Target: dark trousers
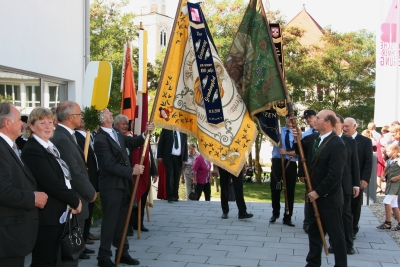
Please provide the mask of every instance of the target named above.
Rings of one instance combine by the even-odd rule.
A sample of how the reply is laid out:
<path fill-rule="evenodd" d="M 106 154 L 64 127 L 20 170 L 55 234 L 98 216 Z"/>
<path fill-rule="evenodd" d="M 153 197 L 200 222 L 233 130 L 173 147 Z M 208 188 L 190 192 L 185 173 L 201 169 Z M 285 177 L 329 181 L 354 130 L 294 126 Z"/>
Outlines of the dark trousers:
<path fill-rule="evenodd" d="M 334 248 L 335 267 L 347 267 L 347 256 L 346 243 L 344 235 L 343 225 L 342 218 L 342 207 L 332 208 L 320 208 L 319 206 L 318 210 L 320 215 L 323 231 L 324 230 L 325 234 L 328 233 L 330 240 L 331 238 L 333 248 Z M 323 247 L 322 241 L 315 216 L 312 205 L 312 203 L 309 203 L 310 207 L 309 208 L 310 214 L 309 216 L 310 222 L 308 230 L 309 244 L 309 252 L 306 259 L 307 263 L 306 267 L 317 267 L 321 266 L 321 254 Z"/>
<path fill-rule="evenodd" d="M 0 258 L 0 266 L 5 266 L 20 267 L 24 267 L 25 257 L 18 257 L 16 258 Z"/>
<path fill-rule="evenodd" d="M 118 249 L 120 242 L 128 210 L 130 198 L 129 195 L 128 190 L 124 189 L 111 189 L 109 190 L 100 191 L 100 194 L 103 211 L 103 217 L 101 229 L 101 235 L 99 251 L 97 259 L 98 261 L 102 261 L 112 256 L 111 245 L 112 245 Z M 125 236 L 122 255 L 127 254 L 129 248 L 129 244 Z"/>
<path fill-rule="evenodd" d="M 346 246 L 347 250 L 353 248 L 353 237 L 352 239 L 353 231 L 353 216 L 351 210 L 351 203 L 352 195 L 343 194 L 344 198 L 343 213 L 342 217 L 343 221 L 344 233 L 346 242 Z M 330 238 L 329 242 L 332 247 L 334 247 L 333 246 Z"/>
<path fill-rule="evenodd" d="M 272 158 L 271 180 L 270 184 L 272 205 L 273 210 L 272 212 L 274 216 L 279 217 L 280 213 L 281 203 L 280 205 L 281 194 L 283 187 L 282 168 L 281 159 Z M 284 213 L 283 221 L 288 221 L 292 219 L 293 209 L 295 190 L 297 174 L 297 163 L 292 161 L 288 163 L 287 159 L 284 162 L 285 169 L 286 185 L 286 191 L 288 202 L 287 208 L 285 202 L 285 211 L 288 210 L 289 214 Z"/>
<path fill-rule="evenodd" d="M 211 193 L 211 187 L 210 183 L 205 183 L 207 184 L 197 184 L 196 189 L 196 191 L 198 195 L 197 200 L 199 200 L 201 196 L 201 195 L 203 191 L 205 196 L 205 201 L 210 201 Z"/>
<path fill-rule="evenodd" d="M 149 192 L 149 188 L 143 195 L 141 198 L 141 204 L 140 209 L 141 207 L 141 214 L 140 223 L 141 229 L 143 226 L 143 222 L 144 214 L 147 198 Z M 139 212 L 138 205 L 137 207 L 133 207 L 130 220 L 130 224 L 134 227 L 132 228 L 138 228 L 138 210 Z"/>
<path fill-rule="evenodd" d="M 92 216 L 95 203 L 94 202 L 90 202 L 88 206 L 89 216 L 85 221 L 84 231 L 83 233 L 83 237 L 84 241 L 88 239 L 88 236 L 90 232 L 90 229 L 92 221 Z"/>
<path fill-rule="evenodd" d="M 221 168 L 219 168 L 220 179 L 221 197 L 221 205 L 223 213 L 229 213 L 229 186 L 231 178 L 232 178 L 232 183 L 233 183 L 236 200 L 236 203 L 238 208 L 239 214 L 246 214 L 247 209 L 246 206 L 244 199 L 243 192 L 243 172 L 241 171 L 238 177 L 236 177 L 225 170 Z"/>
<path fill-rule="evenodd" d="M 38 229 L 38 233 L 36 242 L 32 252 L 32 260 L 31 267 L 57 267 L 57 254 L 59 249 L 60 241 L 64 228 L 65 224 L 60 224 L 58 225 L 39 225 Z"/>
<path fill-rule="evenodd" d="M 361 212 L 361 208 L 363 196 L 363 190 L 360 189 L 360 193 L 359 194 L 356 198 L 352 198 L 351 201 L 351 209 L 353 217 L 353 235 L 355 235 L 358 233 L 359 229 L 359 223 Z"/>
<path fill-rule="evenodd" d="M 181 156 L 175 156 L 171 155 L 171 156 L 167 158 L 163 158 L 164 163 L 166 171 L 166 187 L 167 199 L 179 199 L 179 195 L 178 193 L 179 187 L 179 183 L 182 172 L 182 164 L 183 164 Z"/>

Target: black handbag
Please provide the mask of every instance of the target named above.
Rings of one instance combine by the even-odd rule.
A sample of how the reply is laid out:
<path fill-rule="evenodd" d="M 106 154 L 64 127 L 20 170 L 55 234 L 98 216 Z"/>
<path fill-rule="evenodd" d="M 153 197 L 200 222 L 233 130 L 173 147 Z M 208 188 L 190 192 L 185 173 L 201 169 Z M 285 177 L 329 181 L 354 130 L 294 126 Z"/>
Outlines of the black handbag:
<path fill-rule="evenodd" d="M 198 195 L 196 189 L 196 185 L 194 184 L 192 184 L 192 188 L 190 193 L 189 195 L 189 199 L 192 200 L 197 200 Z"/>
<path fill-rule="evenodd" d="M 61 238 L 61 261 L 65 262 L 77 260 L 79 256 L 85 249 L 85 243 L 83 239 L 81 227 L 80 229 L 77 218 L 77 217 L 74 213 L 70 219 L 71 210 L 69 210 L 67 216 L 63 234 Z"/>

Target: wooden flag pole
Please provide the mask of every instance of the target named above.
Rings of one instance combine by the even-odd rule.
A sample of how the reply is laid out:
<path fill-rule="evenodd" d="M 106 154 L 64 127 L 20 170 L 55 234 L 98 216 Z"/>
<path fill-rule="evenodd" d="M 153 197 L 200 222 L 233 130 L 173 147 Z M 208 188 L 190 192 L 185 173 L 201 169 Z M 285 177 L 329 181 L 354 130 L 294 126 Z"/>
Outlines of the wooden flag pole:
<path fill-rule="evenodd" d="M 88 152 L 89 148 L 90 138 L 90 131 L 86 131 L 86 135 L 84 147 L 84 155 L 85 163 L 87 163 Z"/>
<path fill-rule="evenodd" d="M 138 205 L 137 210 L 138 208 L 137 213 L 138 213 L 137 220 L 137 238 L 140 239 L 141 235 L 141 215 L 142 217 L 141 210 L 141 201 L 140 199 Z"/>
<path fill-rule="evenodd" d="M 122 251 L 128 228 L 132 211 L 132 209 L 136 195 L 138 185 L 139 181 L 141 175 L 139 173 L 136 177 L 134 187 L 132 191 L 131 197 L 128 209 L 128 211 L 120 243 L 115 263 L 117 265 L 119 264 L 122 253 Z M 150 135 L 149 133 L 146 133 L 146 137 L 144 143 L 142 147 L 142 152 L 140 161 L 139 165 L 143 165 L 144 160 L 147 149 L 148 143 L 149 143 Z"/>
<path fill-rule="evenodd" d="M 281 80 L 286 98 L 288 110 L 289 110 L 290 118 L 294 128 L 296 129 L 298 128 L 296 119 L 291 101 L 288 92 L 284 78 L 283 73 L 281 68 L 278 68 L 279 75 Z M 301 142 L 301 138 L 298 134 L 296 138 L 300 155 L 300 160 L 303 166 L 305 173 L 309 192 L 313 191 L 305 157 L 303 149 Z M 316 202 L 314 200 L 312 203 L 319 231 L 326 255 L 329 255 L 328 247 L 326 242 L 324 230 L 323 231 L 321 220 Z M 268 32 L 269 32 L 269 36 L 272 36 L 271 30 L 268 26 L 269 24 L 265 12 L 262 1 L 260 1 L 261 9 L 264 18 L 266 23 Z M 275 64 L 276 63 L 278 67 L 280 63 L 277 55 L 275 50 L 274 53 Z M 268 38 L 270 39 L 270 46 L 274 48 L 274 44 L 272 38 Z"/>

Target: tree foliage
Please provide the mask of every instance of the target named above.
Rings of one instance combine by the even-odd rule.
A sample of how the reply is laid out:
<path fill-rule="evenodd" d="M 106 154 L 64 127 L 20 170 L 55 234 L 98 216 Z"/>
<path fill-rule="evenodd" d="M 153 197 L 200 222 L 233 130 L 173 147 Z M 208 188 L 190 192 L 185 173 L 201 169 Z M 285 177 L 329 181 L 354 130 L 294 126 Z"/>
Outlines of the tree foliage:
<path fill-rule="evenodd" d="M 138 26 L 135 26 L 133 22 L 134 14 L 131 13 L 123 14 L 121 8 L 127 5 L 129 1 L 125 0 L 118 1 L 116 0 L 94 0 L 90 9 L 90 27 L 91 33 L 90 37 L 91 47 L 91 61 L 107 61 L 111 62 L 113 69 L 113 73 L 109 105 L 109 109 L 114 113 L 118 114 L 120 110 L 121 100 L 120 83 L 121 85 L 121 75 L 124 51 L 124 44 L 129 40 L 133 40 L 138 34 Z"/>
<path fill-rule="evenodd" d="M 345 117 L 350 116 L 355 118 L 362 123 L 367 123 L 373 119 L 374 102 L 375 58 L 375 38 L 373 34 L 365 30 L 357 32 L 343 33 L 333 32 L 329 29 L 325 30 L 322 39 L 322 45 L 306 47 L 300 45 L 299 38 L 303 36 L 304 30 L 297 27 L 291 27 L 284 30 L 284 40 L 285 70 L 288 87 L 291 89 L 293 101 L 305 107 L 316 110 L 331 109 Z"/>
<path fill-rule="evenodd" d="M 222 61 L 225 61 L 238 28 L 242 20 L 245 11 L 247 7 L 247 1 L 241 0 L 205 0 L 202 5 L 202 9 L 217 50 L 220 57 Z"/>

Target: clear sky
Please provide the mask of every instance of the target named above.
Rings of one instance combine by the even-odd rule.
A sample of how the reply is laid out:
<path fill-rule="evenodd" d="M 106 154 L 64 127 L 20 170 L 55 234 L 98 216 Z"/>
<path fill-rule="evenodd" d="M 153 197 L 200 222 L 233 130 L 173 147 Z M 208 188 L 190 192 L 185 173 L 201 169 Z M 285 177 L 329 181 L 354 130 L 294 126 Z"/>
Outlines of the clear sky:
<path fill-rule="evenodd" d="M 362 29 L 366 29 L 371 31 L 375 31 L 378 15 L 378 0 L 336 0 L 332 1 L 326 0 L 269 0 L 270 10 L 281 10 L 286 17 L 287 22 L 302 10 L 304 3 L 307 12 L 324 28 L 330 25 L 334 31 L 345 32 L 356 31 Z M 174 17 L 179 0 L 166 0 L 166 12 L 168 16 Z M 138 13 L 140 7 L 148 0 L 130 0 L 131 2 L 128 9 L 134 13 Z"/>

